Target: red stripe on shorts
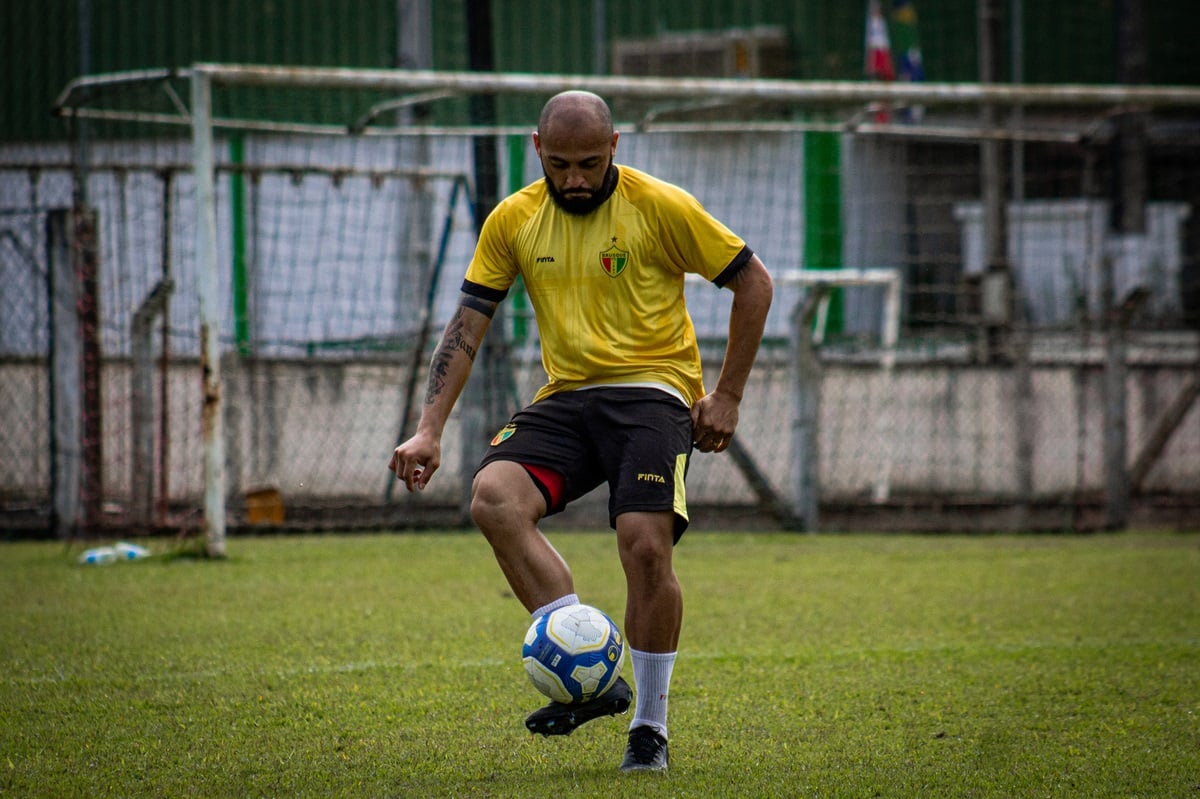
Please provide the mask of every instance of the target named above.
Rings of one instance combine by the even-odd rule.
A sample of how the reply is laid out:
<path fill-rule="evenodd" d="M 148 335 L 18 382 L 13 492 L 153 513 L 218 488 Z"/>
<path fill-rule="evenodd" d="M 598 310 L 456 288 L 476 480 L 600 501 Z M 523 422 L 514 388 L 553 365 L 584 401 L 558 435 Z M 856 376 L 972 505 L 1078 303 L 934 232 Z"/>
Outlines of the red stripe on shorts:
<path fill-rule="evenodd" d="M 562 474 L 548 467 L 537 465 L 521 464 L 526 470 L 543 488 L 548 496 L 548 511 L 558 508 L 562 503 L 565 487 L 565 479 Z"/>

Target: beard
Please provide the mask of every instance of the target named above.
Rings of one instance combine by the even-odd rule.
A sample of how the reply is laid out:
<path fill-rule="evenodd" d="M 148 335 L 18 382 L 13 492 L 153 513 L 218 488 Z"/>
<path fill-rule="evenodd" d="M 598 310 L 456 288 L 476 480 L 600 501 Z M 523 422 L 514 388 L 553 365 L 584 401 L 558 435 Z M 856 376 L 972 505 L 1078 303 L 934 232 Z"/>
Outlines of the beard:
<path fill-rule="evenodd" d="M 557 189 L 549 177 L 545 175 L 545 183 L 550 196 L 558 207 L 569 214 L 581 216 L 589 214 L 605 202 L 612 194 L 616 186 L 618 173 L 611 160 L 601 185 L 598 189 L 572 190 L 570 194 L 565 194 Z"/>

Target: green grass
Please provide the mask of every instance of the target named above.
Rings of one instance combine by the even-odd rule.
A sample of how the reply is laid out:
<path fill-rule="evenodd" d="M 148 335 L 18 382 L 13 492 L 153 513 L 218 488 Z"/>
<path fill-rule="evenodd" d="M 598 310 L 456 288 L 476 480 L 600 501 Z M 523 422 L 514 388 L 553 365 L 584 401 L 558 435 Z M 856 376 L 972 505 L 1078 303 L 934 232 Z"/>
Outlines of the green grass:
<path fill-rule="evenodd" d="M 954 536 L 741 534 L 692 531 L 677 549 L 676 565 L 685 589 L 684 636 L 671 696 L 671 772 L 623 776 L 617 770 L 629 718 L 598 720 L 565 739 L 533 738 L 523 729 L 523 715 L 542 702 L 520 669 L 519 647 L 529 619 L 508 591 L 482 537 L 468 533 L 230 539 L 226 562 L 164 557 L 105 567 L 78 567 L 58 543 L 0 544 L 0 795 L 19 797 L 433 797 L 742 797 L 1200 797 L 1200 535 L 1148 533 L 1086 536 Z M 621 619 L 625 591 L 609 533 L 568 533 L 553 536 L 574 567 L 580 595 Z"/>

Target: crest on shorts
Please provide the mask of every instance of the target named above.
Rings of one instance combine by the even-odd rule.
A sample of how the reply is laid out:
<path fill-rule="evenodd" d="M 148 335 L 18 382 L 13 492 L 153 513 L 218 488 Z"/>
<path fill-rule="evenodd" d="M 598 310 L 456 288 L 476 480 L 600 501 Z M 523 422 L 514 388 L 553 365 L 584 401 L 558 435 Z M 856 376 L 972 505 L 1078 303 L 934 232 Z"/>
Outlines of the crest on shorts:
<path fill-rule="evenodd" d="M 496 446 L 502 443 L 512 437 L 516 430 L 516 425 L 511 423 L 501 429 L 493 438 L 490 442 L 491 446 Z"/>
<path fill-rule="evenodd" d="M 601 266 L 606 273 L 611 277 L 616 277 L 622 273 L 628 264 L 629 255 L 628 251 L 621 250 L 616 246 L 617 238 L 613 237 L 611 246 L 599 254 Z"/>

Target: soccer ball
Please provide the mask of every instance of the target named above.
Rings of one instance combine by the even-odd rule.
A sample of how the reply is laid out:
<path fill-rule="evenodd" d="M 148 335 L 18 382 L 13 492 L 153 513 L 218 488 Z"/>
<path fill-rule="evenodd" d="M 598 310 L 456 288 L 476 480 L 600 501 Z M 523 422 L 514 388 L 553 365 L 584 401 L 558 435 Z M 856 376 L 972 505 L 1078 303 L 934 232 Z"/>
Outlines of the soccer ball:
<path fill-rule="evenodd" d="M 526 633 L 522 652 L 524 667 L 534 686 L 553 701 L 564 703 L 584 702 L 602 695 L 615 683 L 620 672 L 624 647 L 623 638 L 616 624 L 602 611 L 588 605 L 576 604 L 557 609 L 536 619 Z"/>

